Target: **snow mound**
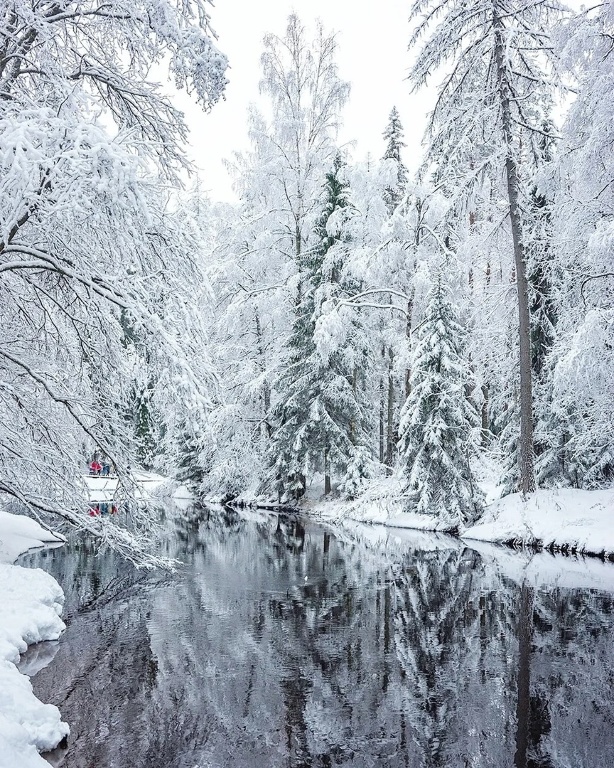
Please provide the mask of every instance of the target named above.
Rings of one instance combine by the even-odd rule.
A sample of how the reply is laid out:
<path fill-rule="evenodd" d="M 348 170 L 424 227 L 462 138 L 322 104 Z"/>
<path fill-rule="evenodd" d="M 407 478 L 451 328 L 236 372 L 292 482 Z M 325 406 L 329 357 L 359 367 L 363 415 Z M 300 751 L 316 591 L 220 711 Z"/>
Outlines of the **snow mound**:
<path fill-rule="evenodd" d="M 39 569 L 29 569 L 0 562 L 0 765 L 18 768 L 42 768 L 49 765 L 37 753 L 54 748 L 69 732 L 68 725 L 62 722 L 57 707 L 42 703 L 34 696 L 30 680 L 19 672 L 16 666 L 20 655 L 30 644 L 58 638 L 65 627 L 60 617 L 64 598 L 61 588 L 53 578 Z"/>
<path fill-rule="evenodd" d="M 11 563 L 21 554 L 29 549 L 42 546 L 46 543 L 53 542 L 64 542 L 65 538 L 59 534 L 46 530 L 33 519 L 22 515 L 16 515 L 0 510 L 0 563 Z"/>
<path fill-rule="evenodd" d="M 463 532 L 463 538 L 500 543 L 539 544 L 545 547 L 566 548 L 582 553 L 610 556 L 614 554 L 614 490 L 604 490 L 590 491 L 574 489 L 539 490 L 525 497 L 518 493 L 507 496 L 495 502 L 488 507 L 480 521 Z"/>
<path fill-rule="evenodd" d="M 34 695 L 30 680 L 18 671 L 16 665 L 29 644 L 58 639 L 65 626 L 60 617 L 64 599 L 61 587 L 51 576 L 39 569 L 29 569 L 9 564 L 23 552 L 50 542 L 64 542 L 64 537 L 51 531 L 46 530 L 31 518 L 0 511 L 0 768 L 48 768 L 48 764 L 38 753 L 55 747 L 69 732 L 68 725 L 61 721 L 59 710 L 55 706 L 41 703 Z"/>

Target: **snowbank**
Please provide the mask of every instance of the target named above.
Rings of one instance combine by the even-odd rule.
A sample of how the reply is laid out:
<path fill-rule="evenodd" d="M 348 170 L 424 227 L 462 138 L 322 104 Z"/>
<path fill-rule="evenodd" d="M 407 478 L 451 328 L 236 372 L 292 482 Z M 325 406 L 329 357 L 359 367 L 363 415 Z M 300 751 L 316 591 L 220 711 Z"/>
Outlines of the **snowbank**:
<path fill-rule="evenodd" d="M 43 546 L 46 543 L 59 543 L 65 541 L 64 537 L 59 534 L 44 529 L 34 520 L 25 516 L 11 514 L 0 510 L 0 563 L 12 563 L 21 554 L 32 548 Z"/>
<path fill-rule="evenodd" d="M 539 490 L 527 496 L 525 500 L 521 494 L 512 494 L 489 504 L 479 522 L 461 532 L 462 538 L 477 541 L 534 545 L 614 558 L 614 489 L 591 491 L 572 489 Z M 313 510 L 321 519 L 333 522 L 352 520 L 391 527 L 445 533 L 450 531 L 436 516 L 422 515 L 403 511 L 403 501 L 401 497 L 401 484 L 398 478 L 389 478 L 369 487 L 366 493 L 354 502 L 332 501 L 319 504 Z"/>
<path fill-rule="evenodd" d="M 589 491 L 574 489 L 540 490 L 528 495 L 525 500 L 521 494 L 512 494 L 491 504 L 477 524 L 464 531 L 463 538 L 474 540 L 507 543 L 537 544 L 549 547 L 568 549 L 581 553 L 614 556 L 614 490 Z"/>
<path fill-rule="evenodd" d="M 29 679 L 18 671 L 16 664 L 28 645 L 46 640 L 57 640 L 65 626 L 60 618 L 64 597 L 61 588 L 53 578 L 40 569 L 29 569 L 9 564 L 21 553 L 48 542 L 59 543 L 63 538 L 45 529 L 29 518 L 0 511 L 0 768 L 48 768 L 48 764 L 38 753 L 55 747 L 69 732 L 68 725 L 61 721 L 59 710 L 54 706 L 42 703 L 34 696 Z"/>

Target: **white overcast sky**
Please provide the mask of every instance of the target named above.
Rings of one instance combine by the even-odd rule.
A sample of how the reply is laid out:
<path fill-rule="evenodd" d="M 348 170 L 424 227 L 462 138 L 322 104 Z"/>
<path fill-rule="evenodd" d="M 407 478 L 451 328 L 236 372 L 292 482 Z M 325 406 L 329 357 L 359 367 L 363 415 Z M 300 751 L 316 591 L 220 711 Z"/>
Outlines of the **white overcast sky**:
<path fill-rule="evenodd" d="M 228 56 L 230 64 L 226 100 L 215 106 L 210 114 L 204 114 L 183 94 L 178 94 L 174 102 L 186 113 L 191 130 L 191 157 L 201 169 L 199 176 L 201 189 L 208 190 L 213 200 L 234 200 L 230 181 L 222 162 L 224 158 L 231 159 L 233 151 L 247 148 L 246 120 L 248 104 L 259 100 L 260 59 L 263 38 L 266 32 L 284 35 L 288 15 L 294 11 L 310 31 L 315 19 L 321 19 L 326 31 L 337 32 L 339 74 L 352 85 L 350 101 L 343 114 L 344 127 L 340 136 L 341 142 L 356 141 L 353 157 L 359 161 L 369 154 L 378 159 L 385 150 L 382 134 L 392 107 L 398 107 L 405 130 L 405 162 L 411 169 L 418 163 L 426 113 L 430 107 L 432 95 L 411 96 L 406 78 L 410 62 L 407 46 L 410 32 L 408 0 L 380 0 L 369 4 L 363 0 L 217 0 L 211 9 L 212 25 L 219 37 L 218 46 Z"/>
<path fill-rule="evenodd" d="M 248 104 L 259 101 L 260 60 L 263 36 L 268 32 L 283 36 L 288 15 L 294 11 L 311 31 L 317 18 L 323 22 L 325 30 L 337 32 L 339 75 L 351 83 L 351 97 L 343 115 L 344 126 L 339 138 L 341 144 L 355 140 L 353 159 L 362 160 L 369 154 L 375 158 L 381 157 L 385 148 L 382 134 L 392 107 L 397 106 L 404 127 L 406 145 L 403 161 L 413 171 L 421 160 L 421 142 L 428 113 L 433 107 L 435 89 L 412 95 L 406 79 L 411 61 L 408 45 L 411 27 L 408 19 L 412 0 L 379 0 L 369 3 L 363 0 L 224 0 L 217 0 L 210 10 L 212 25 L 219 37 L 218 46 L 229 57 L 230 67 L 225 100 L 214 107 L 211 113 L 205 114 L 183 93 L 176 94 L 175 102 L 186 114 L 191 129 L 190 156 L 200 169 L 199 178 L 201 190 L 208 190 L 212 200 L 234 200 L 231 183 L 222 161 L 248 146 L 246 124 Z M 578 10 L 583 0 L 567 0 L 568 5 Z"/>

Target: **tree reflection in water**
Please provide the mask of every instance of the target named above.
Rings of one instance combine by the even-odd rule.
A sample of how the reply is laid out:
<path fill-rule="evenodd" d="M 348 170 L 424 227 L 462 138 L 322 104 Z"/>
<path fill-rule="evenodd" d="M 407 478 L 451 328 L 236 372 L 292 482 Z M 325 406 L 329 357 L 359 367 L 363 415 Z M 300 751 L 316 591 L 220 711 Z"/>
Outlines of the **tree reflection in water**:
<path fill-rule="evenodd" d="M 41 565 L 58 579 L 66 591 L 69 625 L 51 662 L 32 679 L 39 698 L 57 704 L 72 730 L 67 747 L 54 755 L 55 764 L 79 768 L 96 765 L 132 768 L 193 768 L 197 766 L 447 766 L 521 766 L 530 767 L 614 765 L 613 702 L 614 567 L 589 563 L 591 577 L 601 588 L 576 588 L 530 572 L 529 556 L 477 551 L 453 539 L 357 526 L 329 530 L 296 518 L 221 510 L 195 510 L 170 526 L 164 551 L 185 563 L 174 575 L 140 572 L 108 553 L 96 553 L 85 540 L 73 540 L 64 548 L 24 557 L 26 565 Z M 564 573 L 571 561 L 549 559 Z"/>

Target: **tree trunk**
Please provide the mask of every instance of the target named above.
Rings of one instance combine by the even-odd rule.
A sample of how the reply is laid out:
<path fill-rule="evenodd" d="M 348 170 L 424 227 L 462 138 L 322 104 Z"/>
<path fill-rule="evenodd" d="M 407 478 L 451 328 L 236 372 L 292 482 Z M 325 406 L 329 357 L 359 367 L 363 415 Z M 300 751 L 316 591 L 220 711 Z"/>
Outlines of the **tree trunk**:
<path fill-rule="evenodd" d="M 394 355 L 392 348 L 388 348 L 388 381 L 387 404 L 386 433 L 386 450 L 385 463 L 388 468 L 392 467 L 394 454 L 394 425 L 393 421 L 394 415 L 394 379 L 393 375 Z"/>
<path fill-rule="evenodd" d="M 357 445 L 357 438 L 358 426 L 353 418 L 351 419 L 349 427 L 350 429 L 350 433 L 349 435 L 352 445 Z M 354 366 L 352 373 L 352 392 L 355 400 L 356 400 L 358 384 L 358 367 Z"/>
<path fill-rule="evenodd" d="M 487 384 L 483 384 L 481 388 L 483 397 L 481 409 L 481 445 L 483 449 L 487 446 L 490 433 L 489 426 L 489 388 Z"/>
<path fill-rule="evenodd" d="M 385 432 L 384 405 L 383 382 L 383 376 L 380 385 L 380 401 L 379 424 L 379 460 L 382 465 L 384 464 L 385 454 L 385 438 L 384 440 Z"/>
<path fill-rule="evenodd" d="M 410 290 L 407 305 L 406 336 L 408 348 L 411 353 L 412 316 L 415 291 L 412 285 Z M 405 400 L 409 397 L 411 390 L 411 369 L 408 367 L 405 372 Z"/>
<path fill-rule="evenodd" d="M 263 402 L 264 412 L 262 421 L 264 436 L 270 440 L 272 433 L 272 428 L 269 419 L 271 400 L 271 389 L 269 383 L 265 381 L 263 388 Z M 255 322 L 257 345 L 258 353 L 260 357 L 260 366 L 262 371 L 266 371 L 266 365 L 263 340 L 262 335 L 262 330 L 258 312 L 256 309 L 255 314 Z"/>
<path fill-rule="evenodd" d="M 509 85 L 507 79 L 504 60 L 503 22 L 495 9 L 493 17 L 493 26 L 495 38 L 495 58 L 498 76 L 498 95 L 500 101 L 503 135 L 507 150 L 505 166 L 514 252 L 519 318 L 520 384 L 520 428 L 519 451 L 520 492 L 526 493 L 535 491 L 532 404 L 532 376 L 530 343 L 531 335 L 528 285 L 524 244 L 522 236 L 522 220 L 519 202 L 519 183 L 517 163 L 514 155 Z"/>
<path fill-rule="evenodd" d="M 527 753 L 529 744 L 531 703 L 530 698 L 530 671 L 532 632 L 533 598 L 533 590 L 523 581 L 520 598 L 518 631 L 519 643 L 519 655 L 517 685 L 517 709 L 516 750 L 514 758 L 514 768 L 527 768 Z"/>
<path fill-rule="evenodd" d="M 385 461 L 385 410 L 384 387 L 384 374 L 382 373 L 379 380 L 379 462 L 383 465 Z M 385 355 L 385 346 L 382 349 L 382 359 Z"/>
<path fill-rule="evenodd" d="M 412 275 L 412 282 L 409 291 L 407 303 L 406 334 L 408 349 L 411 350 L 412 319 L 415 294 L 415 288 L 413 280 L 417 267 L 417 260 L 414 256 Z M 418 197 L 416 200 L 416 208 L 417 220 L 416 229 L 414 237 L 414 244 L 417 251 L 421 241 L 421 226 L 423 211 L 423 203 Z M 411 379 L 411 370 L 407 368 L 405 374 L 405 399 L 409 398 L 411 387 L 410 381 Z"/>
<path fill-rule="evenodd" d="M 329 450 L 327 447 L 324 451 L 324 495 L 330 494 L 331 490 L 331 481 L 329 465 Z"/>

